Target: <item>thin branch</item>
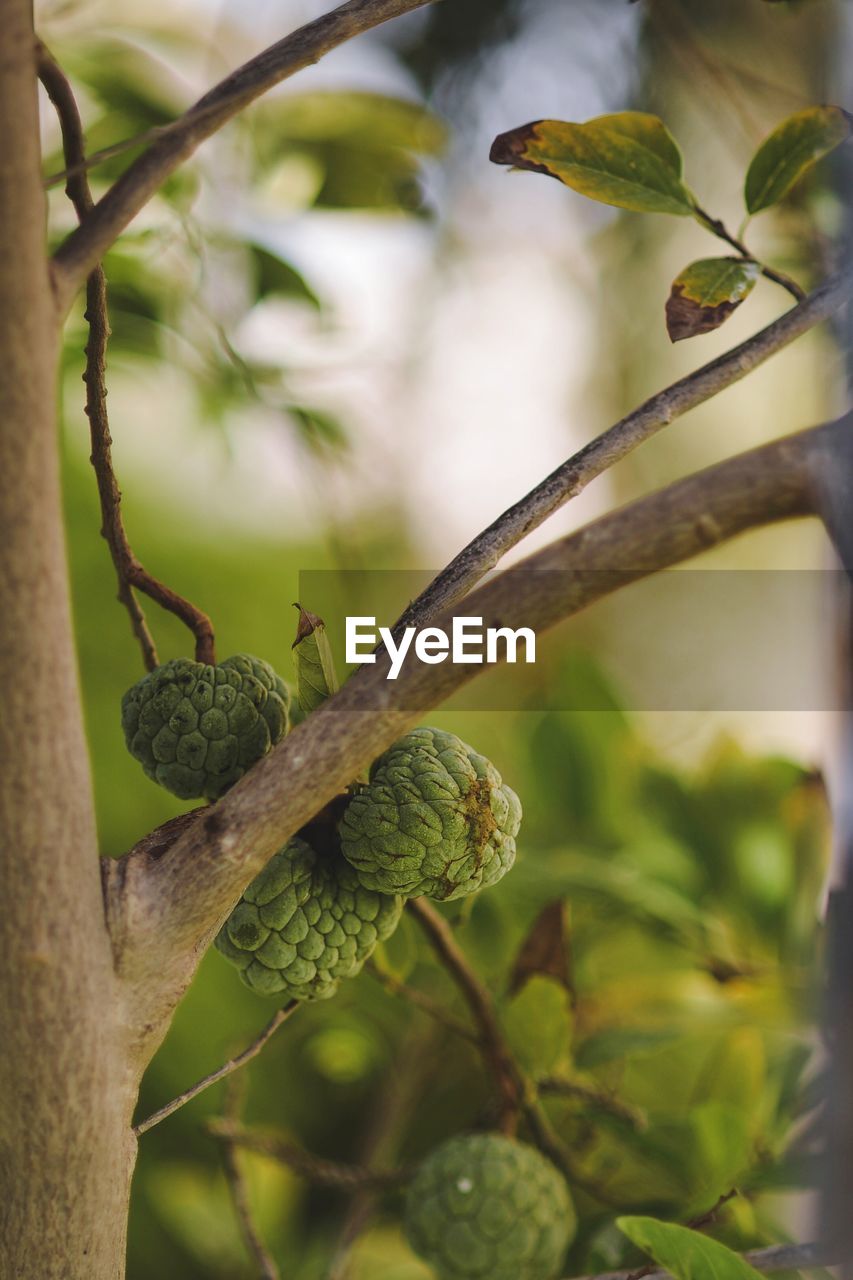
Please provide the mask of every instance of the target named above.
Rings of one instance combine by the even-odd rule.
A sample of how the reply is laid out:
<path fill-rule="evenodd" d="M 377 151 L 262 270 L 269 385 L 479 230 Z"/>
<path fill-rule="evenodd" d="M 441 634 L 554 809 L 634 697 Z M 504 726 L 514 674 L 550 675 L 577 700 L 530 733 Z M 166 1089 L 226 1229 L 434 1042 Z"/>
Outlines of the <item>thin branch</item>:
<path fill-rule="evenodd" d="M 222 1154 L 223 1166 L 234 1206 L 240 1232 L 249 1255 L 257 1265 L 259 1280 L 280 1280 L 280 1273 L 275 1261 L 265 1246 L 255 1223 L 247 1184 L 237 1156 L 237 1141 L 223 1132 Z M 221 1122 L 224 1127 L 239 1127 L 244 1090 L 239 1081 L 232 1079 L 226 1092 L 224 1116 Z"/>
<path fill-rule="evenodd" d="M 322 56 L 348 40 L 387 21 L 425 6 L 433 0 L 349 0 L 337 9 L 309 23 L 268 48 L 224 78 L 172 125 L 164 128 L 149 148 L 136 159 L 90 212 L 82 225 L 65 240 L 54 256 L 54 284 L 61 311 L 67 309 L 78 288 L 116 239 L 175 169 L 195 151 L 200 144 L 261 95 L 295 73 L 317 62 Z"/>
<path fill-rule="evenodd" d="M 420 718 L 425 708 L 437 706 L 483 669 L 469 665 L 406 663 L 396 681 L 388 681 L 389 658 L 381 653 L 374 664 L 365 664 L 336 695 L 325 702 L 184 832 L 162 858 L 126 855 L 115 872 L 113 920 L 136 982 L 140 1035 L 153 1048 L 161 1031 L 158 1017 L 166 1021 L 196 969 L 201 952 L 247 885 L 274 853 L 323 806 L 344 790 L 354 776 Z M 748 529 L 816 512 L 815 478 L 844 447 L 852 422 L 846 419 L 768 444 L 719 464 L 628 505 L 559 540 L 479 587 L 465 599 L 465 613 L 483 618 L 483 626 L 529 626 L 539 633 L 626 585 L 681 562 Z M 450 611 L 435 622 L 450 630 L 453 616 Z"/>
<path fill-rule="evenodd" d="M 736 347 L 652 396 L 577 452 L 475 537 L 405 610 L 394 626 L 395 637 L 407 626 L 423 627 L 434 615 L 460 598 L 497 565 L 501 558 L 566 503 L 580 494 L 587 485 L 662 429 L 736 383 L 795 340 L 840 310 L 850 298 L 850 278 L 842 273 L 817 289 L 803 302 Z"/>
<path fill-rule="evenodd" d="M 424 898 L 413 898 L 407 904 L 407 908 L 417 920 L 439 958 L 450 974 L 468 1005 L 479 1032 L 481 1051 L 494 1079 L 500 1101 L 502 1120 L 512 1119 L 522 1110 L 527 1089 L 525 1080 L 500 1027 L 490 994 L 468 962 L 457 942 L 452 929 L 443 916 Z"/>
<path fill-rule="evenodd" d="M 248 1062 L 257 1057 L 275 1033 L 291 1016 L 299 1006 L 299 1002 L 294 1000 L 290 1002 L 278 1011 L 253 1041 L 241 1052 L 142 1121 L 132 1129 L 137 1137 L 154 1127 L 208 1088 L 245 1066 Z"/>
<path fill-rule="evenodd" d="M 555 1131 L 539 1102 L 535 1086 L 516 1060 L 500 1026 L 491 995 L 469 963 L 447 922 L 425 898 L 409 900 L 407 907 L 421 925 L 436 953 L 460 989 L 480 1030 L 481 1052 L 495 1079 L 501 1105 L 501 1131 L 513 1133 L 517 1116 L 522 1115 L 536 1144 L 563 1173 L 567 1180 L 601 1202 L 611 1203 L 605 1190 L 582 1174 L 575 1165 L 567 1148 Z"/>
<path fill-rule="evenodd" d="M 751 1251 L 740 1256 L 758 1272 L 767 1273 L 782 1271 L 807 1270 L 837 1265 L 840 1260 L 840 1252 L 825 1244 L 816 1243 L 778 1245 Z M 580 1278 L 582 1280 L 630 1280 L 632 1271 L 624 1270 Z M 656 1270 L 647 1274 L 646 1280 L 671 1280 L 670 1273 Z"/>
<path fill-rule="evenodd" d="M 799 302 L 805 301 L 807 295 L 800 285 L 789 276 L 768 266 L 754 256 L 742 240 L 730 233 L 722 221 L 711 216 L 697 204 L 694 204 L 694 211 L 698 220 L 713 234 L 734 248 L 742 259 L 757 266 L 764 277 L 781 286 Z"/>
<path fill-rule="evenodd" d="M 206 1126 L 207 1132 L 228 1146 L 234 1145 L 269 1157 L 282 1163 L 310 1183 L 332 1189 L 351 1192 L 367 1189 L 385 1189 L 401 1186 L 411 1179 L 413 1172 L 412 1168 L 376 1169 L 327 1160 L 311 1153 L 277 1135 L 249 1128 L 230 1117 L 211 1120 Z"/>
<path fill-rule="evenodd" d="M 118 598 L 129 613 L 132 630 L 140 645 L 145 668 L 152 671 L 158 664 L 156 647 L 133 588 L 137 588 L 185 623 L 194 636 L 197 661 L 212 663 L 215 659 L 213 629 L 208 616 L 148 573 L 134 555 L 122 522 L 120 490 L 113 470 L 105 377 L 107 344 L 110 335 L 105 274 L 101 265 L 95 264 L 87 279 L 85 317 L 89 326 L 84 379 L 86 387 L 86 413 L 90 423 L 91 460 L 96 476 L 102 519 L 101 533 L 107 542 L 118 579 Z M 37 42 L 38 75 L 57 112 L 61 126 L 64 154 L 70 170 L 65 189 L 82 225 L 93 206 L 87 175 L 78 166 L 85 156 L 83 126 L 70 83 L 44 44 Z"/>
<path fill-rule="evenodd" d="M 365 969 L 389 994 L 398 997 L 427 1014 L 439 1024 L 454 1034 L 475 1044 L 479 1044 L 479 1038 L 472 1028 L 445 1009 L 443 1005 L 418 989 L 414 988 L 398 979 L 393 975 L 379 968 L 373 961 L 369 961 Z"/>

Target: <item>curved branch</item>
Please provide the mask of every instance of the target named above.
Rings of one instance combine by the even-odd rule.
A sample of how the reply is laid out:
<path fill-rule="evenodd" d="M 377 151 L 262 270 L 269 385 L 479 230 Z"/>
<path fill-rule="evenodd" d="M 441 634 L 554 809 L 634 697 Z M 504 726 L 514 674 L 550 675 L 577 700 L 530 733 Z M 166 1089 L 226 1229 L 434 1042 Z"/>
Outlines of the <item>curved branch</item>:
<path fill-rule="evenodd" d="M 851 279 L 843 272 L 817 289 L 804 301 L 741 344 L 659 392 L 578 451 L 472 540 L 405 610 L 393 628 L 395 636 L 407 626 L 422 626 L 439 611 L 456 601 L 494 567 L 504 555 L 557 510 L 580 493 L 592 481 L 666 426 L 737 382 L 810 329 L 834 315 L 849 300 Z"/>
<path fill-rule="evenodd" d="M 244 889 L 279 847 L 372 760 L 421 717 L 423 709 L 436 706 L 472 678 L 480 668 L 463 665 L 407 664 L 396 681 L 387 681 L 389 659 L 383 653 L 375 664 L 362 666 L 341 691 L 318 708 L 214 806 L 202 812 L 162 857 L 131 853 L 110 868 L 106 889 L 119 946 L 118 968 L 137 985 L 141 1025 L 149 1034 L 139 1053 L 152 1052 L 206 945 Z M 465 599 L 465 613 L 483 617 L 484 626 L 527 626 L 541 632 L 623 586 L 676 564 L 748 529 L 815 512 L 814 476 L 843 445 L 852 424 L 849 418 L 766 445 L 717 465 L 629 505 L 560 540 L 478 588 Z M 450 612 L 436 620 L 448 630 L 453 624 Z"/>
<path fill-rule="evenodd" d="M 64 314 L 84 280 L 121 233 L 175 169 L 196 150 L 198 146 L 254 100 L 279 83 L 312 64 L 340 44 L 387 21 L 427 5 L 434 0 L 350 0 L 280 40 L 228 75 L 172 124 L 160 130 L 154 143 L 132 164 L 88 214 L 82 225 L 65 240 L 54 256 L 54 286 L 60 310 Z"/>

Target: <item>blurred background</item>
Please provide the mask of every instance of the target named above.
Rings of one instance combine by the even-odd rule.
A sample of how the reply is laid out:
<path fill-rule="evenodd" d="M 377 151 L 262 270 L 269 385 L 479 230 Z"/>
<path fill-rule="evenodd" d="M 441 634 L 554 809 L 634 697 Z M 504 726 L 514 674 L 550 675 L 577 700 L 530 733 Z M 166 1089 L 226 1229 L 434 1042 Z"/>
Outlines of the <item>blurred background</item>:
<path fill-rule="evenodd" d="M 109 377 L 114 454 L 131 542 L 146 567 L 213 616 L 220 654 L 257 652 L 289 678 L 300 573 L 310 570 L 433 570 L 572 452 L 650 394 L 739 341 L 788 308 L 787 296 L 766 280 L 720 332 L 671 347 L 662 320 L 670 281 L 687 262 L 718 250 L 693 221 L 606 209 L 536 174 L 509 173 L 487 162 L 495 134 L 541 116 L 575 120 L 633 107 L 662 115 L 684 150 L 686 178 L 708 210 L 738 227 L 747 160 L 774 124 L 802 106 L 838 99 L 850 8 L 832 0 L 769 4 L 759 0 L 453 0 L 350 43 L 269 95 L 202 148 L 137 219 L 107 260 L 112 324 Z M 500 1000 L 507 1030 L 533 1075 L 578 1086 L 547 1105 L 582 1169 L 581 1228 L 566 1265 L 571 1276 L 637 1261 L 613 1224 L 618 1212 L 650 1212 L 685 1222 L 737 1185 L 716 1230 L 738 1249 L 807 1232 L 822 1070 L 814 1025 L 818 919 L 829 854 L 826 782 L 832 790 L 838 717 L 825 710 L 633 712 L 606 658 L 607 620 L 561 627 L 550 705 L 534 711 L 436 711 L 431 718 L 487 752 L 524 800 L 518 868 L 459 917 L 459 938 Z M 429 991 L 457 1014 L 455 995 L 406 920 L 376 963 L 330 1002 L 301 1010 L 251 1069 L 246 1114 L 321 1157 L 388 1164 L 415 1159 L 444 1135 L 489 1122 L 489 1087 L 472 1048 L 388 991 L 388 976 Z M 309 0 L 55 1 L 38 5 L 38 29 L 77 87 L 91 152 L 167 123 L 233 66 L 329 6 Z M 185 806 L 143 779 L 120 741 L 119 697 L 142 674 L 100 530 L 80 380 L 86 331 L 79 311 L 66 330 L 63 451 L 76 620 L 103 851 L 114 855 Z M 830 417 L 841 408 L 842 359 L 826 331 L 814 333 L 620 463 L 523 545 L 524 553 L 608 509 L 740 449 Z M 128 1276 L 198 1280 L 253 1275 L 233 1218 L 215 1141 L 203 1129 L 223 1104 L 216 1088 L 141 1139 Z M 293 1280 L 428 1280 L 399 1232 L 399 1195 L 356 1204 L 361 1229 L 352 1248 L 353 1203 L 263 1156 L 244 1156 L 262 1233 Z M 273 1013 L 217 955 L 209 955 L 145 1081 L 139 1116 L 149 1113 L 240 1047 Z M 825 164 L 750 228 L 754 249 L 810 288 L 830 270 L 842 211 Z M 751 535 L 704 558 L 702 569 L 824 570 L 833 563 L 818 527 L 801 523 Z M 538 912 L 556 900 L 566 903 L 570 981 L 536 977 L 510 997 L 512 963 Z M 162 659 L 190 651 L 186 634 L 149 608 Z M 130 148 L 92 171 L 96 195 L 137 153 Z M 72 219 L 59 186 L 51 194 L 51 233 L 60 239 Z M 48 171 L 62 169 L 58 132 L 43 112 Z"/>

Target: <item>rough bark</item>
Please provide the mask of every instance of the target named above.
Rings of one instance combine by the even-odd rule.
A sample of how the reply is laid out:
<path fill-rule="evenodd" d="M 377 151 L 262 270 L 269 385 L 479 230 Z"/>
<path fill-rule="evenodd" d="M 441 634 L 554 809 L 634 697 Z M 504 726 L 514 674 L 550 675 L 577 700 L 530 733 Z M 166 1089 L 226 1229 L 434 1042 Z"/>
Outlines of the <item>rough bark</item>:
<path fill-rule="evenodd" d="M 113 1280 L 123 1274 L 125 1226 L 133 1143 L 128 1124 L 134 1086 L 123 1063 L 121 1011 L 102 903 L 91 790 L 74 655 L 61 512 L 56 431 L 56 356 L 58 323 L 45 254 L 34 51 L 29 0 L 1 0 L 0 123 L 4 144 L 0 150 L 0 453 L 0 831 L 0 953 L 3 957 L 0 1001 L 0 1275 L 21 1280 Z"/>

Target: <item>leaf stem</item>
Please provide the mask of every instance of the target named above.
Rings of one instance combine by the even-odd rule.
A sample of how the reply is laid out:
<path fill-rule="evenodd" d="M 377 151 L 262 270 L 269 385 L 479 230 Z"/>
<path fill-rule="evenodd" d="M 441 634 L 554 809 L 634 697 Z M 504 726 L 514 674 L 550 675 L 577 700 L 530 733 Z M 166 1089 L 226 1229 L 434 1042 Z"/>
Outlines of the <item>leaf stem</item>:
<path fill-rule="evenodd" d="M 694 214 L 698 222 L 713 234 L 734 248 L 743 260 L 755 264 L 763 276 L 784 288 L 799 302 L 804 301 L 807 295 L 800 285 L 789 276 L 770 267 L 759 260 L 738 237 L 730 233 L 722 221 L 714 218 L 694 202 Z"/>

